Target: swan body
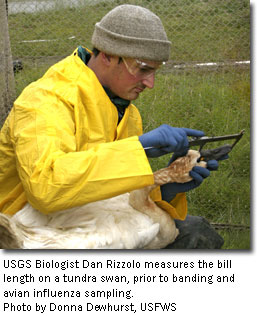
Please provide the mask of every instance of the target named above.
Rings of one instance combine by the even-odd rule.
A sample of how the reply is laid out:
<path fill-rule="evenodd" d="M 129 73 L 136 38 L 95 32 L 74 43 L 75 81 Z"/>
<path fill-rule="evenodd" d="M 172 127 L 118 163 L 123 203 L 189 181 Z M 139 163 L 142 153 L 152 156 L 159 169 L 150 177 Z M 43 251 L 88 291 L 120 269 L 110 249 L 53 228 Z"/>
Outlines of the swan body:
<path fill-rule="evenodd" d="M 193 166 L 198 164 L 197 160 L 200 156 L 198 152 L 189 150 L 187 156 L 179 158 L 168 167 L 159 170 L 154 173 L 154 185 L 150 186 L 114 197 L 106 200 L 99 201 L 46 215 L 33 208 L 30 204 L 27 204 L 11 218 L 0 213 L 0 248 L 46 249 L 134 249 L 138 248 L 149 249 L 156 249 L 163 248 L 174 241 L 178 234 L 173 218 L 165 211 L 157 206 L 149 197 L 150 191 L 157 186 L 170 182 L 186 182 L 191 180 L 189 173 Z"/>

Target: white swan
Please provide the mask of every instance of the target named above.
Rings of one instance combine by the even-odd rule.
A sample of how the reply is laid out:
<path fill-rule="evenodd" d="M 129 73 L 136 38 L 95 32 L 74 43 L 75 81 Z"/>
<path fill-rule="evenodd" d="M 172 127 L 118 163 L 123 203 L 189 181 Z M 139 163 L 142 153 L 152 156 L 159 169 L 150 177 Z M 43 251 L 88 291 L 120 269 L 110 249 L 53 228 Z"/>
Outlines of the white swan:
<path fill-rule="evenodd" d="M 173 242 L 178 234 L 173 218 L 165 211 L 160 208 L 150 199 L 149 194 L 152 189 L 156 186 L 171 182 L 185 182 L 190 181 L 189 171 L 196 165 L 206 166 L 206 162 L 196 163 L 200 155 L 198 151 L 189 150 L 187 155 L 176 160 L 169 167 L 159 170 L 154 173 L 154 185 L 150 186 L 108 199 L 61 211 L 46 215 L 36 210 L 28 204 L 21 210 L 12 217 L 0 214 L 0 244 L 1 248 L 45 249 L 133 249 L 137 248 L 154 249 L 162 248 Z"/>

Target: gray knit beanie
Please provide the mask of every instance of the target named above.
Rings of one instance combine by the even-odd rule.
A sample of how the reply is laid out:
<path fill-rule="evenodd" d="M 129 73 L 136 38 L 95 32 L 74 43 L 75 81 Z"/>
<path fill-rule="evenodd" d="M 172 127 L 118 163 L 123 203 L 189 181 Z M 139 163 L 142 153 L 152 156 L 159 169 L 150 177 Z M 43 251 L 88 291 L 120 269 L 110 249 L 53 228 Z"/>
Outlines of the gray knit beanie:
<path fill-rule="evenodd" d="M 125 4 L 116 7 L 103 17 L 100 22 L 96 23 L 94 32 L 92 38 L 92 43 L 94 47 L 108 54 L 124 57 L 129 57 L 161 62 L 169 60 L 170 49 L 171 43 L 168 39 L 160 18 L 147 9 L 139 6 Z"/>

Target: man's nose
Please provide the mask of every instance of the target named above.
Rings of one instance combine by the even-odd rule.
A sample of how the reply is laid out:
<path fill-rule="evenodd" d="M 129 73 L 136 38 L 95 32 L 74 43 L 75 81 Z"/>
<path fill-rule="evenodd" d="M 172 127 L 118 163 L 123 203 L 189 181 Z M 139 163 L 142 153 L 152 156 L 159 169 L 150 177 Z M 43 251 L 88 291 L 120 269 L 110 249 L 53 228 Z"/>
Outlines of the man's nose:
<path fill-rule="evenodd" d="M 154 87 L 155 77 L 155 73 L 152 74 L 152 75 L 142 80 L 142 83 L 148 88 L 152 89 Z"/>

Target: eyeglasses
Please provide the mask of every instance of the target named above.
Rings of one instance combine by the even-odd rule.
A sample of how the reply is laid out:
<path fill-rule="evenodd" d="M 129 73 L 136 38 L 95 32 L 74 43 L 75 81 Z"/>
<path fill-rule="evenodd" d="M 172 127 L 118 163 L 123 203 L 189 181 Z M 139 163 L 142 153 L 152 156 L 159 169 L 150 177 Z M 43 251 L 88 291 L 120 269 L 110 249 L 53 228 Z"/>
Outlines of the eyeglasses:
<path fill-rule="evenodd" d="M 157 70 L 159 70 L 161 65 L 165 64 L 165 62 L 164 62 L 161 64 L 157 63 L 157 66 L 153 66 L 148 64 L 148 63 L 141 61 L 137 59 L 130 58 L 126 58 L 122 57 L 122 59 L 129 73 L 139 80 L 144 79 L 146 79 L 155 74 Z"/>

